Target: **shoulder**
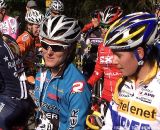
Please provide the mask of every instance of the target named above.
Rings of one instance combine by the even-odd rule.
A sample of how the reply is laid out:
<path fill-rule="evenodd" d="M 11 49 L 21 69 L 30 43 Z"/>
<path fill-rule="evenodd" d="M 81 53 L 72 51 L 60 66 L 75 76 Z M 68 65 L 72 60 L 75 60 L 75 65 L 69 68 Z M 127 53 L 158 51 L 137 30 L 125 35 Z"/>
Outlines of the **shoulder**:
<path fill-rule="evenodd" d="M 69 64 L 67 68 L 66 69 L 66 70 L 64 74 L 67 75 L 65 74 L 70 75 L 71 75 L 72 78 L 77 79 L 77 78 L 80 79 L 84 79 L 84 77 L 80 71 L 80 70 L 76 68 L 76 66 L 72 63 L 70 64 Z M 73 75 L 74 75 L 74 76 L 73 77 Z"/>
<path fill-rule="evenodd" d="M 8 20 L 11 24 L 12 25 L 16 24 L 17 23 L 17 19 L 13 17 L 9 16 L 6 15 L 4 18 L 5 22 L 6 21 Z"/>
<path fill-rule="evenodd" d="M 26 31 L 20 35 L 17 39 L 17 42 L 21 41 L 24 42 L 28 41 L 32 39 L 31 35 L 27 32 Z"/>

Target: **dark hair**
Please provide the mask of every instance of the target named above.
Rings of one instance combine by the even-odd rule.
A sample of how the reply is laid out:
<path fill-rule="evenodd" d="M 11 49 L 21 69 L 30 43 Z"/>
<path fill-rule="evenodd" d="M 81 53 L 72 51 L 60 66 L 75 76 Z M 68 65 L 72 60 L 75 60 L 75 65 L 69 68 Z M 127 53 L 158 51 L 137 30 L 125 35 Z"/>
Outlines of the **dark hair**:
<path fill-rule="evenodd" d="M 70 49 L 69 47 L 70 51 L 69 49 L 70 53 L 69 56 L 70 56 L 67 62 L 67 64 L 71 64 L 69 63 L 73 62 L 74 58 L 75 60 L 76 53 L 76 49 L 78 41 L 74 41 L 76 42 L 72 43 Z"/>

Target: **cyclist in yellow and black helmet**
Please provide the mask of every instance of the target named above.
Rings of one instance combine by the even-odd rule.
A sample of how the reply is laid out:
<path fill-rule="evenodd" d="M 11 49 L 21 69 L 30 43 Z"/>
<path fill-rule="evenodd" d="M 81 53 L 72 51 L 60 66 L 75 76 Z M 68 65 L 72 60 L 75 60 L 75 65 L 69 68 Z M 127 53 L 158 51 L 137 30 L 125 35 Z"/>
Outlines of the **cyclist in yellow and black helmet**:
<path fill-rule="evenodd" d="M 158 50 L 155 45 L 156 41 L 156 34 L 158 30 L 158 20 L 155 15 L 143 12 L 139 12 L 137 13 L 133 13 L 125 16 L 120 19 L 113 24 L 111 26 L 105 37 L 105 45 L 110 47 L 113 52 L 113 63 L 119 68 L 122 73 L 123 77 L 117 83 L 114 95 L 106 115 L 105 121 L 105 125 L 101 130 L 112 129 L 117 129 L 115 130 L 124 129 L 132 129 L 130 130 L 137 129 L 159 129 L 160 123 L 159 115 L 160 111 L 159 108 L 160 104 L 159 100 L 160 86 L 160 73 L 158 63 Z"/>

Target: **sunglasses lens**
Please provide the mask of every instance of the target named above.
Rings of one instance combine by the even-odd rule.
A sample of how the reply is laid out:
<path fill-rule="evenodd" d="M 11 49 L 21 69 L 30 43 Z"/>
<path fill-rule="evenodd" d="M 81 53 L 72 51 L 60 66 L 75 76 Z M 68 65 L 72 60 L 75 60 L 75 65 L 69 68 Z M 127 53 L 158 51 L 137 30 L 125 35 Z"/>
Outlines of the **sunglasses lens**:
<path fill-rule="evenodd" d="M 52 49 L 52 51 L 56 52 L 60 52 L 65 50 L 64 49 L 63 46 L 55 45 L 50 46 Z"/>
<path fill-rule="evenodd" d="M 42 41 L 41 40 L 42 46 L 46 51 L 49 47 L 53 50 L 52 51 L 56 52 L 60 52 L 65 50 L 66 49 L 62 46 L 58 45 L 49 45 Z"/>
<path fill-rule="evenodd" d="M 46 51 L 48 48 L 50 46 L 45 43 L 41 41 L 42 48 L 43 47 Z"/>

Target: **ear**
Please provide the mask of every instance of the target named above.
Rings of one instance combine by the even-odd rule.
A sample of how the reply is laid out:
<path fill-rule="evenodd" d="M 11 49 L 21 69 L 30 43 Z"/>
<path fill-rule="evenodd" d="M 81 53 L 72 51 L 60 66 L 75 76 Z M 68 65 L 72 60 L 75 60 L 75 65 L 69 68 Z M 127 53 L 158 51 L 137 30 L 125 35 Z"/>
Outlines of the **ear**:
<path fill-rule="evenodd" d="M 138 47 L 137 49 L 137 53 L 138 53 L 140 59 L 143 59 L 144 57 L 144 49 L 142 47 Z"/>

